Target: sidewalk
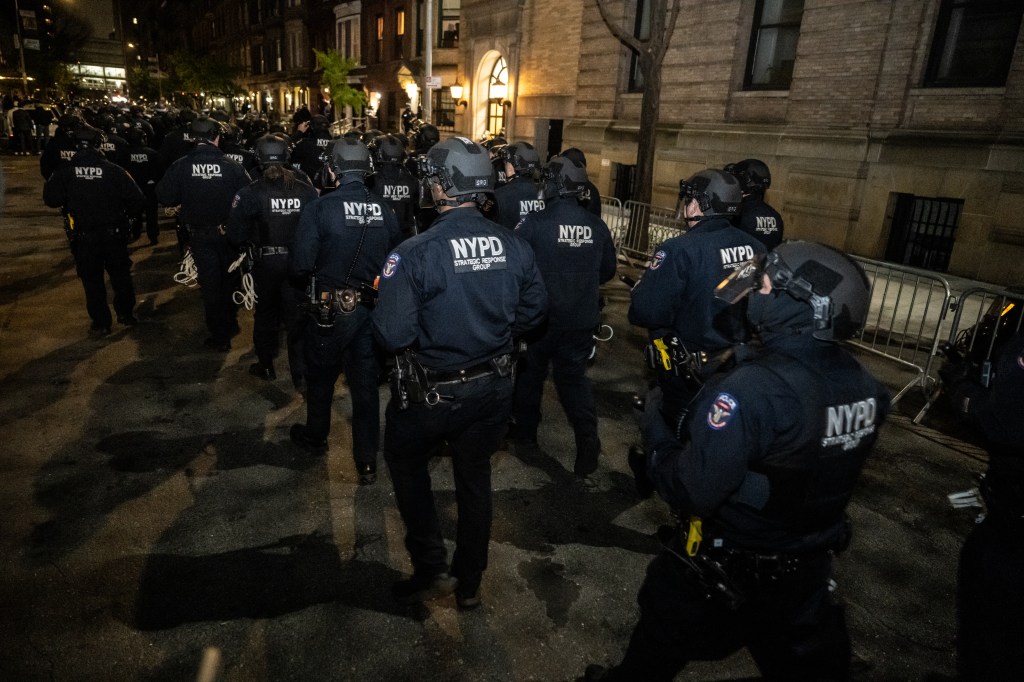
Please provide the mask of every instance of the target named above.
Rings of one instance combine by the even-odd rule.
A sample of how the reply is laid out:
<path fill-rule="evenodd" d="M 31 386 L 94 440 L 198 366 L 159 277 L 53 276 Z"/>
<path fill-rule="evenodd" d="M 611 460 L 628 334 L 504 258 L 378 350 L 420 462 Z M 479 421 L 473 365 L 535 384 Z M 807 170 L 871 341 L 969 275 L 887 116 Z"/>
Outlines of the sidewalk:
<path fill-rule="evenodd" d="M 641 385 L 641 332 L 627 325 L 628 289 L 617 280 L 606 285 L 606 319 L 615 336 L 600 346 L 593 372 L 604 447 L 601 468 L 588 484 L 574 483 L 572 433 L 549 385 L 537 456 L 505 448 L 494 456 L 495 522 L 481 610 L 459 613 L 450 599 L 405 612 L 389 596 L 390 583 L 411 571 L 386 466 L 375 486 L 359 487 L 348 449 L 350 408 L 344 390 L 338 391 L 328 456 L 316 459 L 291 445 L 286 431 L 306 410 L 281 367 L 274 383 L 251 378 L 251 313 L 239 314 L 243 329 L 226 356 L 204 351 L 199 293 L 172 283 L 178 256 L 169 222 L 157 248 L 138 246 L 133 254 L 141 326 L 89 340 L 83 296 L 56 212 L 42 207 L 37 158 L 0 158 L 9 189 L 0 222 L 0 504 L 0 680 L 142 680 L 158 682 L 194 679 L 205 646 L 220 650 L 224 681 L 573 681 L 589 663 L 614 663 L 621 657 L 636 617 L 635 596 L 657 546 L 651 534 L 670 517 L 662 502 L 636 500 L 624 453 L 636 436 L 629 398 Z M 845 605 L 861 681 L 917 680 L 953 674 L 953 605 L 957 555 L 974 513 L 949 509 L 946 494 L 973 486 L 972 475 L 983 469 L 984 455 L 948 426 L 945 407 L 934 407 L 920 427 L 909 423 L 920 398 L 911 394 L 887 423 L 849 510 L 855 534 L 851 548 L 836 561 L 837 594 Z M 744 651 L 723 662 L 692 664 L 678 680 L 723 680 L 756 677 L 756 669 Z M 432 469 L 445 531 L 453 538 L 454 502 L 450 463 L 440 458 Z M 867 355 L 864 361 L 892 387 L 905 384 L 904 370 Z"/>

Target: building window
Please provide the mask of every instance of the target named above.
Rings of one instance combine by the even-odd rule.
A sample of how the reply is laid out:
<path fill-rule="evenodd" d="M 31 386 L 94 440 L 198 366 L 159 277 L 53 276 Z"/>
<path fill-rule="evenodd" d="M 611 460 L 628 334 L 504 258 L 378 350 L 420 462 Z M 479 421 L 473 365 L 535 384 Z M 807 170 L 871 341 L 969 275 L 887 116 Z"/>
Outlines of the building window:
<path fill-rule="evenodd" d="M 939 272 L 947 272 L 955 240 L 955 235 L 964 204 L 963 199 L 921 197 L 906 193 L 890 193 L 889 203 L 886 213 L 886 221 L 889 235 L 885 260 Z"/>
<path fill-rule="evenodd" d="M 746 89 L 788 90 L 791 84 L 804 5 L 803 0 L 757 0 L 753 24 L 744 85 Z"/>
<path fill-rule="evenodd" d="M 650 39 L 650 0 L 637 0 L 633 35 L 640 40 L 644 41 Z M 630 64 L 628 88 L 628 92 L 642 92 L 644 88 L 644 78 L 639 66 L 639 58 L 637 54 L 631 51 L 630 56 Z"/>
<path fill-rule="evenodd" d="M 406 14 L 404 9 L 395 10 L 394 16 L 395 28 L 395 43 L 394 47 L 396 59 L 402 59 L 404 52 L 404 38 L 406 30 L 405 24 Z"/>
<path fill-rule="evenodd" d="M 443 48 L 454 48 L 458 46 L 461 6 L 461 0 L 441 0 L 441 3 L 437 33 L 437 46 Z"/>
<path fill-rule="evenodd" d="M 358 17 L 342 19 L 337 24 L 336 48 L 341 56 L 352 61 L 359 62 L 360 58 L 359 36 L 358 23 Z"/>
<path fill-rule="evenodd" d="M 1024 4 L 1019 0 L 944 0 L 939 10 L 934 38 L 924 84 L 929 87 L 1000 87 L 1005 85 L 1024 11 Z"/>
<path fill-rule="evenodd" d="M 376 60 L 378 63 L 384 60 L 384 15 L 377 15 L 376 20 Z"/>
<path fill-rule="evenodd" d="M 289 68 L 301 68 L 303 64 L 302 35 L 298 32 L 289 33 Z"/>
<path fill-rule="evenodd" d="M 454 131 L 455 117 L 455 107 L 448 87 L 432 90 L 432 107 L 433 117 L 436 122 L 437 128 L 441 131 Z"/>
<path fill-rule="evenodd" d="M 499 57 L 492 70 L 489 81 L 488 92 L 488 110 L 487 131 L 492 135 L 503 135 L 505 124 L 505 102 L 508 96 L 508 75 L 507 62 L 503 57 Z"/>

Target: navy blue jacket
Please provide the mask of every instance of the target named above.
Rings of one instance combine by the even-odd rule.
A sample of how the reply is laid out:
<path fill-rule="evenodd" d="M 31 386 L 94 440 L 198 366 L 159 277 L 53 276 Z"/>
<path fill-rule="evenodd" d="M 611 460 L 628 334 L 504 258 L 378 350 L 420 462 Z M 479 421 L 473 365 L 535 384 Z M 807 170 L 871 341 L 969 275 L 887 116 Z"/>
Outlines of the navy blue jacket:
<path fill-rule="evenodd" d="M 293 170 L 284 170 L 284 175 L 271 180 L 263 176 L 258 180 L 240 190 L 233 200 L 226 233 L 227 241 L 235 248 L 239 248 L 247 242 L 260 246 L 290 246 L 293 241 L 302 211 L 307 205 L 318 198 L 318 194 L 312 186 L 299 178 Z"/>
<path fill-rule="evenodd" d="M 844 510 L 890 405 L 889 392 L 837 344 L 818 341 L 805 335 L 774 339 L 757 358 L 701 389 L 686 420 L 686 445 L 679 442 L 656 410 L 645 413 L 642 427 L 648 455 L 649 475 L 662 498 L 685 515 L 695 514 L 703 518 L 705 543 L 723 538 L 727 547 L 798 552 L 830 548 L 839 543 L 844 530 Z"/>
<path fill-rule="evenodd" d="M 390 162 L 385 162 L 370 179 L 370 185 L 372 189 L 383 197 L 392 207 L 406 236 L 411 235 L 414 230 L 416 210 L 420 202 L 419 186 L 415 179 L 401 164 Z"/>
<path fill-rule="evenodd" d="M 614 277 L 616 270 L 616 256 L 613 241 L 606 224 L 572 199 L 553 198 L 547 201 L 544 210 L 528 214 L 516 229 L 516 234 L 528 242 L 533 249 L 549 296 L 548 327 L 556 329 L 593 329 L 600 323 L 599 292 L 600 284 Z"/>
<path fill-rule="evenodd" d="M 732 226 L 726 218 L 705 219 L 682 235 L 666 240 L 655 254 L 645 274 L 633 289 L 628 316 L 631 323 L 649 329 L 655 337 L 672 330 L 689 350 L 717 351 L 728 347 L 734 342 L 729 327 L 720 323 L 734 316 L 727 303 L 714 298 L 715 287 L 738 267 L 756 254 L 765 253 L 760 242 Z"/>
<path fill-rule="evenodd" d="M 121 228 L 126 226 L 129 218 L 141 217 L 145 201 L 142 192 L 127 171 L 111 162 L 99 150 L 87 149 L 75 154 L 68 164 L 57 168 L 43 186 L 43 201 L 49 207 L 63 207 L 74 219 L 76 231 L 84 233 L 110 228 Z"/>
<path fill-rule="evenodd" d="M 302 211 L 292 248 L 290 268 L 292 275 L 301 278 L 314 274 L 320 288 L 335 289 L 372 284 L 383 268 L 388 251 L 400 240 L 400 227 L 393 211 L 381 197 L 367 189 L 361 177 L 344 173 L 342 182 L 336 190 L 309 203 Z"/>
<path fill-rule="evenodd" d="M 547 295 L 532 249 L 524 240 L 483 217 L 475 206 L 455 208 L 441 213 L 429 230 L 404 242 L 388 257 L 382 273 L 378 303 L 373 315 L 374 328 L 379 341 L 390 353 L 409 347 L 416 351 L 423 365 L 433 370 L 448 371 L 471 367 L 512 350 L 514 338 L 539 325 L 543 319 L 547 303 Z"/>
<path fill-rule="evenodd" d="M 740 229 L 749 235 L 759 240 L 769 252 L 783 241 L 784 223 L 780 213 L 764 201 L 763 193 L 758 192 L 750 194 L 743 198 L 739 211 L 739 215 L 734 219 L 734 224 Z"/>
<path fill-rule="evenodd" d="M 494 191 L 495 203 L 495 222 L 510 229 L 514 229 L 519 222 L 529 213 L 543 209 L 545 204 L 544 199 L 538 198 L 539 186 L 526 176 L 517 176 L 498 188 Z"/>
<path fill-rule="evenodd" d="M 181 206 L 180 219 L 183 224 L 205 226 L 223 225 L 227 223 L 232 201 L 236 193 L 252 181 L 240 165 L 226 157 L 222 151 L 213 144 L 201 143 L 171 165 L 157 185 L 156 189 L 158 201 L 165 206 Z"/>

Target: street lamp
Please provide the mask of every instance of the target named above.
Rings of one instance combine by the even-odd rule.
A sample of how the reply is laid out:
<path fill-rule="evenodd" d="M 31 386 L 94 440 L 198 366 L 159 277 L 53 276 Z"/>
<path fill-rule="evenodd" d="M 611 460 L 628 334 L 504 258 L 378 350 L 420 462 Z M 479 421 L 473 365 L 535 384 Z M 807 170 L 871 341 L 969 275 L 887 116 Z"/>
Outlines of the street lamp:
<path fill-rule="evenodd" d="M 468 102 L 463 99 L 464 90 L 464 86 L 457 81 L 456 84 L 449 86 L 451 96 L 457 107 L 460 106 L 464 107 L 468 106 Z"/>

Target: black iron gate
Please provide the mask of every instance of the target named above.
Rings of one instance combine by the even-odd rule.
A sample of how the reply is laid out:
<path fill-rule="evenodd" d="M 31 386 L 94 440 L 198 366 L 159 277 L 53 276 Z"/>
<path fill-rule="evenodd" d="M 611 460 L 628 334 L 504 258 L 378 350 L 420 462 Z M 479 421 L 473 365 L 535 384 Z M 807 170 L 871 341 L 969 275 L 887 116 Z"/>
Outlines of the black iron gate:
<path fill-rule="evenodd" d="M 955 234 L 964 203 L 962 199 L 920 197 L 906 193 L 891 193 L 886 218 L 889 229 L 889 237 L 885 260 L 939 272 L 947 272 L 954 243 Z"/>

